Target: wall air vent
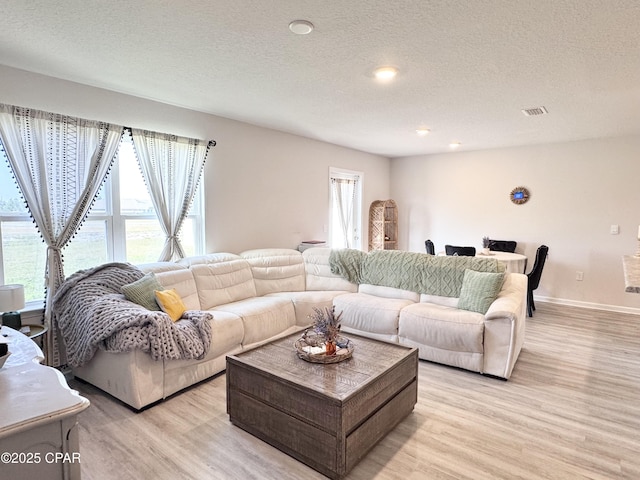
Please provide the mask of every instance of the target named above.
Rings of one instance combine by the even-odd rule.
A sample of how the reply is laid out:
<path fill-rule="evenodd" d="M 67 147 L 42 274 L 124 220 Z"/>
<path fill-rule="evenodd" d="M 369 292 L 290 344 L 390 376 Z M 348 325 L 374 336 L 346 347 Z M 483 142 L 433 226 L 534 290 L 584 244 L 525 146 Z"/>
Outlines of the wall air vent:
<path fill-rule="evenodd" d="M 544 106 L 539 106 L 541 107 L 536 107 L 532 108 L 524 109 L 522 111 L 525 116 L 534 116 L 547 114 L 548 112 Z"/>

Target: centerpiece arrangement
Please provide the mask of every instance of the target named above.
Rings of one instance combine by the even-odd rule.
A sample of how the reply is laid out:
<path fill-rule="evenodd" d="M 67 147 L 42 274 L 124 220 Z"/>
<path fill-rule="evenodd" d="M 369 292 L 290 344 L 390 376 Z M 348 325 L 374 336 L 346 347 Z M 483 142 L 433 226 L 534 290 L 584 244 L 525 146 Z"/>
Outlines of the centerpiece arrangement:
<path fill-rule="evenodd" d="M 489 237 L 485 236 L 482 240 L 483 252 L 484 255 L 489 255 L 491 254 L 490 250 L 491 240 Z"/>
<path fill-rule="evenodd" d="M 339 335 L 341 326 L 340 322 L 341 314 L 336 315 L 334 308 L 327 308 L 321 309 L 313 307 L 313 312 L 308 318 L 312 321 L 312 325 L 305 330 L 301 338 L 294 343 L 298 356 L 304 360 L 316 363 L 335 363 L 344 360 L 352 355 L 354 347 L 352 342 L 348 339 Z"/>

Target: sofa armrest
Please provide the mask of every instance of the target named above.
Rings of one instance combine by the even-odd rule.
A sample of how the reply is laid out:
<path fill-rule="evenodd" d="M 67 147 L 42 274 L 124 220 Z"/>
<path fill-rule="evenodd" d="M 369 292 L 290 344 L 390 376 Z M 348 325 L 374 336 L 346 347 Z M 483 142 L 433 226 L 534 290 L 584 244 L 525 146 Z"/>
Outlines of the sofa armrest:
<path fill-rule="evenodd" d="M 499 295 L 489 308 L 485 316 L 484 353 L 484 366 L 482 371 L 486 374 L 493 375 L 507 379 L 510 377 L 524 341 L 526 314 L 527 277 L 522 274 L 508 274 Z"/>
<path fill-rule="evenodd" d="M 523 302 L 526 302 L 527 278 L 525 274 L 517 274 L 511 273 L 506 276 L 503 286 L 497 297 L 489 307 L 484 317 L 488 321 L 505 317 L 513 319 L 520 315 Z"/>

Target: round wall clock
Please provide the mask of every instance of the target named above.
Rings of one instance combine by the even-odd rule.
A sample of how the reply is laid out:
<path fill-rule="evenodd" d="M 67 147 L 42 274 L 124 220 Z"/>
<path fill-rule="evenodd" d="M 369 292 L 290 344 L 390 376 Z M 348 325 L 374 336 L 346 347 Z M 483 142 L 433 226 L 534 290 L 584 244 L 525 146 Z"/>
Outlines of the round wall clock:
<path fill-rule="evenodd" d="M 511 201 L 516 204 L 522 204 L 528 201 L 530 195 L 528 190 L 524 187 L 516 187 L 511 191 L 510 196 Z"/>

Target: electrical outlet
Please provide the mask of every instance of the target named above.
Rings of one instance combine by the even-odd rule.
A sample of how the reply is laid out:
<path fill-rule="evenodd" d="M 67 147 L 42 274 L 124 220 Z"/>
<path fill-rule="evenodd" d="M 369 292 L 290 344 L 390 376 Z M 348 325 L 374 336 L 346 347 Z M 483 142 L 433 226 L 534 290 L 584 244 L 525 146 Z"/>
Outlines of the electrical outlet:
<path fill-rule="evenodd" d="M 611 225 L 610 230 L 610 234 L 613 235 L 618 235 L 619 233 L 619 225 Z"/>
<path fill-rule="evenodd" d="M 576 280 L 579 281 L 583 281 L 583 272 L 581 271 L 577 271 L 576 274 Z"/>

